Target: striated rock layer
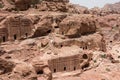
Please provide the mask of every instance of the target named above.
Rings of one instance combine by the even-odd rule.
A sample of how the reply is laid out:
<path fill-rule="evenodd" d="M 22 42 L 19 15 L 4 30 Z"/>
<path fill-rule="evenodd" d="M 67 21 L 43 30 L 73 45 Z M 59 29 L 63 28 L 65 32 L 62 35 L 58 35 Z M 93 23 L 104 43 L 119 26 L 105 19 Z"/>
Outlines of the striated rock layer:
<path fill-rule="evenodd" d="M 89 9 L 83 6 L 80 6 L 75 4 L 69 3 L 69 0 L 0 0 L 0 80 L 87 80 L 91 79 L 96 80 L 119 80 L 119 73 L 120 51 L 119 47 L 120 25 L 119 3 L 113 4 L 103 8 L 96 7 L 92 9 Z"/>

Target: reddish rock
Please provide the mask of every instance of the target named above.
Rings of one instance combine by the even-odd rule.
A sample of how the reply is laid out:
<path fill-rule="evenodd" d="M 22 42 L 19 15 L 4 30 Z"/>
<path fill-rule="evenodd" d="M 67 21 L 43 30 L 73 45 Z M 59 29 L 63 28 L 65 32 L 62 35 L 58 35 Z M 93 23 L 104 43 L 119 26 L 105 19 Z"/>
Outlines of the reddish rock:
<path fill-rule="evenodd" d="M 67 4 L 68 10 L 69 13 L 82 14 L 89 14 L 89 11 L 87 7 L 82 6 L 75 4 Z"/>
<path fill-rule="evenodd" d="M 96 32 L 96 28 L 95 17 L 91 15 L 72 15 L 74 16 L 69 16 L 62 21 L 60 25 L 60 33 L 62 34 L 71 37 L 69 36 L 73 37 L 77 37 L 83 35 L 92 33 Z"/>

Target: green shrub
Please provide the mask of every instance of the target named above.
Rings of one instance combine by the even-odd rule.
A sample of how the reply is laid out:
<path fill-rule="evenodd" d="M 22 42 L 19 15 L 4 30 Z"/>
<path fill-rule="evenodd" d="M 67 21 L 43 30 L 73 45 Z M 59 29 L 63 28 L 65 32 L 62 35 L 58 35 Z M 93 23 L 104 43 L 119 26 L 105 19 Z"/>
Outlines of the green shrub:
<path fill-rule="evenodd" d="M 3 6 L 1 2 L 0 4 L 0 8 L 3 8 Z"/>
<path fill-rule="evenodd" d="M 101 54 L 101 56 L 100 54 L 101 58 L 106 58 L 106 54 Z"/>
<path fill-rule="evenodd" d="M 39 3 L 44 0 L 31 0 L 31 4 L 34 5 Z"/>

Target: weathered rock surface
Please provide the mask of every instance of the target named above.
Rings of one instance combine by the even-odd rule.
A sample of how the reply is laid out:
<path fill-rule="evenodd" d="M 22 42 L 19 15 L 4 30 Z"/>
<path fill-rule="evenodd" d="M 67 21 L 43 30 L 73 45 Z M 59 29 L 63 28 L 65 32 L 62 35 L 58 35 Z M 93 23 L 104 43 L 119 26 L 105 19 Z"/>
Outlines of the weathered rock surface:
<path fill-rule="evenodd" d="M 60 25 L 60 33 L 67 36 L 72 37 L 78 37 L 82 35 L 88 34 L 96 32 L 96 28 L 95 17 L 91 15 L 72 15 L 74 16 L 69 16 L 62 21 Z"/>
<path fill-rule="evenodd" d="M 33 66 L 25 63 L 17 63 L 16 67 L 14 68 L 11 75 L 10 74 L 10 79 L 17 80 L 15 79 L 22 80 L 36 80 L 37 78 L 36 72 L 35 71 L 33 67 L 31 67 Z"/>
<path fill-rule="evenodd" d="M 101 9 L 99 7 L 95 7 L 89 10 L 90 14 L 97 15 L 101 15 Z"/>
<path fill-rule="evenodd" d="M 67 14 L 63 14 L 59 13 L 61 14 L 57 13 L 51 13 L 47 15 L 43 15 L 39 21 L 38 24 L 35 25 L 35 31 L 33 35 L 33 37 L 37 37 L 46 35 L 54 31 L 54 28 L 59 28 L 60 23 L 65 17 L 66 19 Z M 54 14 L 54 15 L 53 16 L 53 14 Z"/>
<path fill-rule="evenodd" d="M 30 1 L 26 0 L 8 0 L 10 1 L 6 0 L 1 0 L 1 1 L 3 4 L 3 10 L 8 10 L 9 11 L 16 10 L 20 11 L 18 10 L 26 10 L 30 8 L 32 4 L 33 6 L 38 3 L 39 3 L 39 0 L 28 0 Z"/>
<path fill-rule="evenodd" d="M 118 3 L 111 4 L 107 4 L 102 8 L 95 7 L 91 9 L 90 8 L 90 13 L 93 14 L 101 16 L 105 16 L 109 14 L 120 14 L 120 5 L 119 7 L 120 3 L 120 2 L 116 2 Z"/>
<path fill-rule="evenodd" d="M 0 58 L 0 76 L 1 74 L 5 74 L 11 72 L 12 72 L 13 68 L 15 67 L 15 63 L 10 61 L 5 60 Z"/>
<path fill-rule="evenodd" d="M 67 4 L 68 10 L 68 12 L 78 14 L 89 14 L 89 11 L 87 7 L 82 6 L 75 4 Z"/>
<path fill-rule="evenodd" d="M 118 14 L 109 14 L 111 15 L 107 15 L 102 17 L 103 16 L 99 17 L 98 16 L 98 21 L 100 25 L 100 27 L 115 27 L 120 25 L 119 20 L 120 22 L 120 15 Z"/>
<path fill-rule="evenodd" d="M 15 79 L 20 80 L 37 80 L 37 75 L 33 67 L 32 66 L 32 65 L 22 62 L 15 60 L 7 61 L 9 60 L 2 60 L 2 58 L 0 62 L 1 66 L 0 64 L 1 68 L 0 66 L 1 71 L 0 69 L 1 72 L 0 79 L 13 80 L 17 80 Z M 7 75 L 4 75 L 5 74 Z"/>
<path fill-rule="evenodd" d="M 119 80 L 120 72 L 119 74 L 120 68 L 119 70 L 120 54 L 119 44 L 120 36 L 120 26 L 119 3 L 111 4 L 107 5 L 103 8 L 96 7 L 89 10 L 88 8 L 74 4 L 69 3 L 69 0 L 46 0 L 42 1 L 36 0 L 0 0 L 0 80 L 81 80 L 86 80 L 90 79 L 95 80 Z"/>
<path fill-rule="evenodd" d="M 91 35 L 81 36 L 81 38 L 74 39 L 76 38 L 70 39 L 64 39 L 66 40 L 62 39 L 54 39 L 55 41 L 54 42 L 54 46 L 58 47 L 59 48 L 66 46 L 70 46 L 70 47 L 74 45 L 79 46 L 81 49 L 86 50 L 95 50 L 106 51 L 105 40 L 102 38 L 104 37 L 99 34 L 93 34 Z"/>
<path fill-rule="evenodd" d="M 39 4 L 38 4 L 37 8 L 41 11 L 54 11 L 67 12 L 68 10 L 67 6 L 66 8 L 66 3 L 62 2 L 59 2 L 55 1 L 57 2 L 47 1 L 43 1 Z"/>
<path fill-rule="evenodd" d="M 38 8 L 37 5 L 38 4 L 42 4 L 44 2 L 41 0 L 28 0 L 30 1 L 26 0 L 16 0 L 14 1 L 15 7 L 17 10 L 22 10 L 22 11 L 26 10 L 30 8 Z M 44 0 L 44 1 L 45 1 L 46 0 Z"/>
<path fill-rule="evenodd" d="M 104 11 L 107 11 L 111 13 L 118 13 L 119 15 L 120 11 L 120 2 L 113 4 L 106 4 L 103 8 Z"/>

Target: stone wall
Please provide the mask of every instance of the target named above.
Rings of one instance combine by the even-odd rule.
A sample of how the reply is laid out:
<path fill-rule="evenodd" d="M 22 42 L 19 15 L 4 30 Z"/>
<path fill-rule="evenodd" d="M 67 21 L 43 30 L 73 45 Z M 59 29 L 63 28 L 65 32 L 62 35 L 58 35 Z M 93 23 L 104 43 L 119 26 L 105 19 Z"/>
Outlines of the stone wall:
<path fill-rule="evenodd" d="M 91 58 L 91 56 L 85 53 L 80 53 L 82 54 L 79 54 L 71 56 L 63 57 L 59 57 L 55 59 L 50 60 L 48 61 L 49 67 L 52 72 L 52 73 L 66 71 L 74 71 L 80 69 L 81 69 L 85 66 L 84 65 L 88 64 L 88 63 Z"/>

